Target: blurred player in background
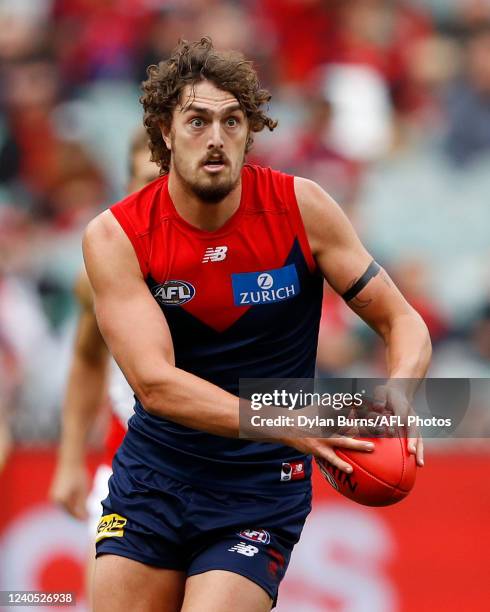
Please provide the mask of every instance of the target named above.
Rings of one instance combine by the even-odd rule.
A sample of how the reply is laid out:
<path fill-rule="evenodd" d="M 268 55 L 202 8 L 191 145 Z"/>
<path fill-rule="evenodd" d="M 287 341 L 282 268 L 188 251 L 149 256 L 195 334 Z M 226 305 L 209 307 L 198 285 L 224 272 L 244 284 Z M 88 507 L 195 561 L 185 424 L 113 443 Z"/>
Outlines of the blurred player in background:
<path fill-rule="evenodd" d="M 311 455 L 322 457 L 347 473 L 352 470 L 334 451 L 341 447 L 368 452 L 374 445 L 345 437 L 322 439 L 285 436 L 276 444 L 239 439 L 239 378 L 311 378 L 314 374 L 324 277 L 360 317 L 378 332 L 385 342 L 390 378 L 423 378 L 430 359 L 430 342 L 425 324 L 366 251 L 339 207 L 315 182 L 244 163 L 254 133 L 277 125 L 261 108 L 271 96 L 259 87 L 256 72 L 240 53 L 215 51 L 209 38 L 194 43 L 181 42 L 169 59 L 149 68 L 142 97 L 153 160 L 160 165 L 163 177 L 105 211 L 90 223 L 84 238 L 84 256 L 94 296 L 98 324 L 110 349 L 135 392 L 136 404 L 123 443 L 117 451 L 98 529 L 94 593 L 95 611 L 265 612 L 270 610 L 311 506 Z M 405 416 L 410 403 L 394 386 L 386 386 L 383 400 L 398 414 Z M 423 465 L 421 441 L 409 441 L 409 449 Z"/>
<path fill-rule="evenodd" d="M 73 359 L 68 379 L 62 413 L 61 437 L 57 465 L 50 492 L 51 499 L 76 518 L 88 521 L 90 541 L 93 542 L 100 514 L 100 501 L 107 496 L 108 488 L 107 484 L 111 471 L 112 458 L 124 436 L 127 428 L 127 421 L 133 412 L 133 392 L 120 370 L 111 358 L 98 328 L 95 316 L 92 291 L 84 268 L 76 281 L 75 293 L 80 308 L 80 312 L 73 353 Z M 135 134 L 131 143 L 128 192 L 135 192 L 158 176 L 158 168 L 149 159 L 148 135 L 142 127 Z M 89 437 L 98 416 L 104 407 L 108 389 L 111 412 L 109 426 L 105 442 L 105 460 L 97 469 L 90 494 L 90 481 L 85 459 Z M 88 571 L 90 576 L 94 556 L 91 550 Z"/>

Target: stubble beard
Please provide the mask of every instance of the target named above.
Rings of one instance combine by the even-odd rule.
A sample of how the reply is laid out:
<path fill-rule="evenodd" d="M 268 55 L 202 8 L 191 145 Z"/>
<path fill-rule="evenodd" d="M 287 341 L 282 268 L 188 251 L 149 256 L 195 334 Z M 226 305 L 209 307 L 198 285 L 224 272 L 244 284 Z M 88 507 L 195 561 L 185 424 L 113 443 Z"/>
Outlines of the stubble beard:
<path fill-rule="evenodd" d="M 178 163 L 174 161 L 173 168 L 186 188 L 204 203 L 209 204 L 218 204 L 228 196 L 237 186 L 240 180 L 241 172 L 245 159 L 245 153 L 240 166 L 240 170 L 235 178 L 229 176 L 225 178 L 218 176 L 210 176 L 203 180 L 199 180 L 199 178 L 189 180 L 183 176 L 179 170 Z"/>

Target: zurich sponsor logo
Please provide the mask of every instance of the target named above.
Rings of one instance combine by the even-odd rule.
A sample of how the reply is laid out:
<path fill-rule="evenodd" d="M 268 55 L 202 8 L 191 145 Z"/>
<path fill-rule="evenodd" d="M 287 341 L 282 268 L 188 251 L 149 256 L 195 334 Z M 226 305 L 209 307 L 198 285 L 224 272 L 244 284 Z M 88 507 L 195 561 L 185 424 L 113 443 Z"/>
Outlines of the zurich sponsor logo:
<path fill-rule="evenodd" d="M 191 300 L 195 294 L 195 288 L 191 283 L 179 280 L 169 280 L 164 283 L 154 286 L 151 290 L 153 297 L 161 304 L 169 306 L 174 306 L 181 305 Z"/>
<path fill-rule="evenodd" d="M 267 304 L 274 303 L 295 297 L 300 293 L 300 287 L 297 272 L 294 263 L 281 268 L 260 272 L 242 273 L 232 274 L 232 282 L 234 298 L 234 304 L 240 306 L 244 305 Z"/>
<path fill-rule="evenodd" d="M 246 529 L 236 534 L 241 538 L 251 541 L 266 545 L 270 543 L 270 535 L 268 531 L 262 529 L 258 530 Z"/>

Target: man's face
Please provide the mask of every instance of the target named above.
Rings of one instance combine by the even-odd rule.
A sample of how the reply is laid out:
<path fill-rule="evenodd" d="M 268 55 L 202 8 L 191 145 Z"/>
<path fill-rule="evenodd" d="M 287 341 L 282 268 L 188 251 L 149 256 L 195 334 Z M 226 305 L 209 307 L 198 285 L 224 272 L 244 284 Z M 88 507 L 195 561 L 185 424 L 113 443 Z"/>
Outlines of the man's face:
<path fill-rule="evenodd" d="M 170 131 L 163 127 L 162 132 L 165 143 L 171 151 L 171 172 L 175 172 L 186 186 L 205 202 L 216 203 L 226 197 L 238 183 L 244 161 L 246 144 L 249 132 L 247 118 L 239 106 L 237 99 L 230 93 L 219 89 L 209 81 L 201 81 L 192 86 L 188 85 L 183 90 L 180 103 L 174 109 Z"/>
<path fill-rule="evenodd" d="M 136 150 L 133 154 L 131 166 L 132 170 L 128 187 L 128 191 L 131 193 L 140 189 L 150 182 L 156 179 L 159 175 L 159 168 L 156 163 L 150 161 L 150 152 L 148 148 Z"/>

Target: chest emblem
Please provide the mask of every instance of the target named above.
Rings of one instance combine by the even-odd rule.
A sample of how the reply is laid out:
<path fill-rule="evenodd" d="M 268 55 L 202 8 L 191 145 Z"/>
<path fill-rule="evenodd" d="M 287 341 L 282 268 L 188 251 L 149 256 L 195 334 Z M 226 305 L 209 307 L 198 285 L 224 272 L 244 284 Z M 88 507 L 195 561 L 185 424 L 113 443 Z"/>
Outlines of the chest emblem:
<path fill-rule="evenodd" d="M 300 286 L 295 264 L 291 264 L 280 268 L 271 270 L 247 273 L 232 274 L 232 281 L 234 301 L 235 305 L 240 306 L 247 306 L 259 304 L 268 304 L 278 302 L 296 297 L 300 291 Z"/>
<path fill-rule="evenodd" d="M 219 246 L 214 248 L 209 246 L 206 250 L 202 260 L 202 263 L 216 262 L 223 261 L 226 257 L 228 249 L 228 246 Z"/>
<path fill-rule="evenodd" d="M 189 282 L 178 280 L 169 280 L 165 282 L 152 287 L 151 292 L 153 296 L 159 304 L 170 306 L 176 306 L 184 304 L 192 300 L 195 295 L 195 287 Z"/>

